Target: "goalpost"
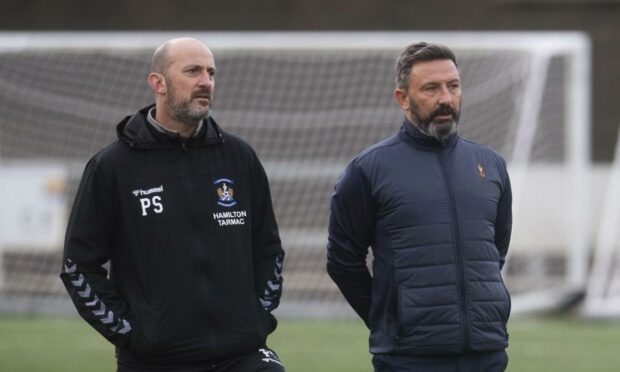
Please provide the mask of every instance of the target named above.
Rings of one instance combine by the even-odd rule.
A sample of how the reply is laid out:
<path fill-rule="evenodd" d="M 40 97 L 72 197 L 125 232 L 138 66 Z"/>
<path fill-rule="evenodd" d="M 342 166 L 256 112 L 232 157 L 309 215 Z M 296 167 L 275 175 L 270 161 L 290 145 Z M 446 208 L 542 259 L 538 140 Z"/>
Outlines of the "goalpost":
<path fill-rule="evenodd" d="M 620 132 L 619 132 L 615 150 L 615 158 L 610 168 L 607 188 L 604 198 L 605 203 L 603 208 L 597 235 L 596 244 L 593 256 L 593 264 L 589 278 L 585 301 L 582 311 L 584 316 L 595 318 L 620 318 Z"/>
<path fill-rule="evenodd" d="M 589 245 L 588 177 L 590 133 L 590 42 L 585 34 L 574 32 L 304 32 L 214 33 L 54 32 L 1 32 L 0 37 L 0 101 L 5 111 L 0 119 L 0 164 L 62 164 L 65 183 L 62 194 L 69 209 L 85 162 L 93 153 L 115 139 L 115 122 L 154 100 L 145 82 L 153 49 L 172 37 L 191 36 L 202 40 L 214 51 L 218 72 L 213 116 L 228 131 L 242 136 L 257 150 L 269 177 L 286 256 L 284 293 L 279 311 L 281 315 L 332 316 L 352 313 L 325 272 L 326 231 L 329 200 L 333 187 L 348 161 L 362 149 L 397 131 L 404 117 L 393 98 L 395 58 L 406 45 L 422 40 L 448 45 L 457 55 L 463 88 L 463 106 L 459 131 L 464 137 L 493 147 L 507 158 L 514 189 L 514 233 L 503 275 L 513 296 L 513 311 L 518 312 L 553 307 L 585 288 Z M 67 311 L 71 306 L 57 277 L 62 246 L 43 248 L 37 244 L 3 244 L 0 253 L 4 259 L 4 274 L 0 282 L 0 310 Z M 0 213 L 14 219 L 5 208 Z"/>

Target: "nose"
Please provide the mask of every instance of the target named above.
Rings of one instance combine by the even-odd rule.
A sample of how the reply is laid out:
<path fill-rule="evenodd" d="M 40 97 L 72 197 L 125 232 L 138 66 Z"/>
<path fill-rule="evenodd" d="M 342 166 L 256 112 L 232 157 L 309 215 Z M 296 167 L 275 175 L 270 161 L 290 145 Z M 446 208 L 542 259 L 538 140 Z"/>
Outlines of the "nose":
<path fill-rule="evenodd" d="M 202 87 L 212 87 L 214 82 L 214 79 L 212 75 L 208 72 L 204 72 L 203 75 L 202 73 L 198 82 L 198 85 Z"/>
<path fill-rule="evenodd" d="M 443 104 L 450 104 L 452 101 L 452 95 L 447 86 L 442 86 L 441 89 L 439 96 L 438 103 Z"/>

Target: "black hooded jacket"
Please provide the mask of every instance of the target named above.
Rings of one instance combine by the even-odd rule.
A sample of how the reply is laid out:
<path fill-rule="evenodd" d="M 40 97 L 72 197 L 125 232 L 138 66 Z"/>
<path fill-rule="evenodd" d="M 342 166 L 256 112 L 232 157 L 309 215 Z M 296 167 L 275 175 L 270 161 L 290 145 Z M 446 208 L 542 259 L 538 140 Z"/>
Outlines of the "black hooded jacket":
<path fill-rule="evenodd" d="M 117 347 L 117 357 L 121 360 L 143 364 L 161 365 L 224 358 L 255 350 L 265 344 L 266 336 L 275 329 L 276 321 L 270 312 L 278 305 L 281 292 L 283 252 L 272 207 L 268 182 L 263 168 L 252 148 L 240 139 L 222 131 L 210 117 L 197 135 L 188 139 L 158 132 L 146 121 L 150 105 L 117 125 L 118 140 L 92 157 L 86 166 L 75 201 L 67 229 L 61 278 L 81 316 L 100 333 Z M 109 261 L 109 275 L 105 265 Z"/>

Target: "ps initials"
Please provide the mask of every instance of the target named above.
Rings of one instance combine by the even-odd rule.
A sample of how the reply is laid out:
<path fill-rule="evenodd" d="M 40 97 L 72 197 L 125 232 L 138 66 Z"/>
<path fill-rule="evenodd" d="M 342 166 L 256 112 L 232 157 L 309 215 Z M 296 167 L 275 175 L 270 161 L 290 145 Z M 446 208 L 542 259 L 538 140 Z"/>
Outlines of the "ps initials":
<path fill-rule="evenodd" d="M 142 198 L 141 197 L 140 202 L 142 209 L 142 216 L 147 216 L 149 208 L 153 208 L 154 213 L 162 213 L 163 209 L 163 205 L 161 203 L 161 197 L 159 196 L 154 196 L 151 198 Z"/>

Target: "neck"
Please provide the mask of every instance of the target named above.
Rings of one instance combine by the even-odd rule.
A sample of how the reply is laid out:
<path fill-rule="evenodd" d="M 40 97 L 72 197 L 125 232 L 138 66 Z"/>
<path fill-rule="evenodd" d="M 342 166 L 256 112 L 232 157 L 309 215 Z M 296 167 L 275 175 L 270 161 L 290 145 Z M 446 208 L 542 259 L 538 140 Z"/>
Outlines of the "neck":
<path fill-rule="evenodd" d="M 189 138 L 194 134 L 199 123 L 189 124 L 185 123 L 175 120 L 165 113 L 165 110 L 161 109 L 155 109 L 155 120 L 162 126 L 170 131 L 178 133 L 181 137 L 185 138 Z"/>

